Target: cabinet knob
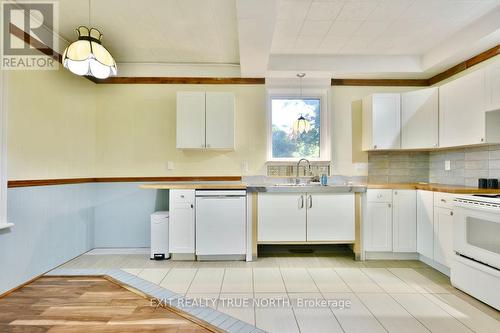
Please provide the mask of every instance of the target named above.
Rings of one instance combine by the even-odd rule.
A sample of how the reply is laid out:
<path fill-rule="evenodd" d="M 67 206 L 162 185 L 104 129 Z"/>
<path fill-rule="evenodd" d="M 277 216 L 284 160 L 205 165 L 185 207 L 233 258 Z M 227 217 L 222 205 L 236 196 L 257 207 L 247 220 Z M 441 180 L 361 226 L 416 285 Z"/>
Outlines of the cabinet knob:
<path fill-rule="evenodd" d="M 399 193 L 396 191 L 393 193 L 396 195 Z"/>
<path fill-rule="evenodd" d="M 446 200 L 445 199 L 441 199 L 441 202 L 446 203 Z"/>
<path fill-rule="evenodd" d="M 184 195 L 180 195 L 181 198 L 185 198 L 185 196 Z"/>
<path fill-rule="evenodd" d="M 483 142 L 486 140 L 483 138 L 482 137 L 480 141 Z"/>
<path fill-rule="evenodd" d="M 389 203 L 388 206 L 390 209 L 392 206 L 392 204 Z"/>
<path fill-rule="evenodd" d="M 377 145 L 374 145 L 373 148 L 376 149 L 377 149 Z"/>
<path fill-rule="evenodd" d="M 454 215 L 453 211 L 450 211 L 450 216 L 453 216 Z"/>
<path fill-rule="evenodd" d="M 194 205 L 192 204 L 190 206 L 192 210 L 194 207 Z"/>
<path fill-rule="evenodd" d="M 434 147 L 438 147 L 438 144 L 437 143 L 433 145 Z"/>

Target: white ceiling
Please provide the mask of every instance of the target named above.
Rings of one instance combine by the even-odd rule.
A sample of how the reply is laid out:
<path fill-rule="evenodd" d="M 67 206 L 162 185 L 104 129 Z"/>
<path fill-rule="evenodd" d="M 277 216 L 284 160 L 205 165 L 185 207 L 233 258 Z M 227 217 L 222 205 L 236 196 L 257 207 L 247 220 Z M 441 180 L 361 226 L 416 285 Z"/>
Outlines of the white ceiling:
<path fill-rule="evenodd" d="M 362 55 L 422 55 L 431 48 L 484 14 L 500 3 L 495 0 L 383 0 L 355 1 L 335 0 L 331 1 L 319 0 L 281 0 L 271 50 L 273 54 L 335 54 Z"/>
<path fill-rule="evenodd" d="M 118 63 L 206 63 L 239 64 L 239 51 L 235 0 L 95 0 L 91 0 L 90 24 L 100 29 L 103 34 L 103 45 L 109 49 Z M 64 0 L 59 2 L 60 18 L 59 28 L 61 36 L 69 41 L 76 40 L 75 28 L 80 25 L 89 25 L 89 0 Z"/>
<path fill-rule="evenodd" d="M 234 75 L 235 71 L 245 77 L 293 77 L 300 71 L 315 77 L 396 77 L 416 78 L 427 77 L 500 43 L 500 0 L 141 0 L 91 0 L 90 24 L 100 29 L 104 35 L 103 42 L 124 70 L 118 74 L 141 76 L 141 71 L 150 75 L 155 73 L 156 63 L 158 76 L 176 75 L 201 76 Z M 74 27 L 89 24 L 89 0 L 64 0 L 60 2 L 60 35 L 69 42 L 75 39 Z"/>

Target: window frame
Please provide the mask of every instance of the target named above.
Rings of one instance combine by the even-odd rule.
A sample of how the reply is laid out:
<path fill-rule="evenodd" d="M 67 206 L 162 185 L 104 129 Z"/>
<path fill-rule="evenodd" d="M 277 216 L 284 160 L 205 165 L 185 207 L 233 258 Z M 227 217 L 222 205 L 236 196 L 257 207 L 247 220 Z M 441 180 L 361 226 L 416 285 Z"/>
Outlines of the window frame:
<path fill-rule="evenodd" d="M 296 89 L 268 89 L 267 92 L 267 123 L 266 121 L 267 144 L 266 148 L 267 162 L 288 162 L 290 163 L 299 161 L 302 158 L 276 158 L 272 156 L 272 99 L 320 99 L 320 158 L 307 158 L 311 162 L 331 163 L 331 141 L 329 119 L 329 108 L 328 89 L 303 89 L 302 94 Z"/>

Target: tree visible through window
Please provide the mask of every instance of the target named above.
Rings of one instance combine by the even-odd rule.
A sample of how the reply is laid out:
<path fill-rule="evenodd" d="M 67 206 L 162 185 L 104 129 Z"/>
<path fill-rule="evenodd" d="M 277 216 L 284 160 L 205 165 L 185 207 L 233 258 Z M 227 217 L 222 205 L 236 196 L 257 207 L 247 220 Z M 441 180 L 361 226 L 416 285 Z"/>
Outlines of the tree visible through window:
<path fill-rule="evenodd" d="M 272 98 L 271 103 L 272 133 L 272 158 L 288 158 L 292 159 L 303 158 L 307 158 L 316 159 L 320 157 L 320 118 L 321 110 L 320 99 L 309 98 L 305 99 L 301 98 Z M 301 115 L 310 123 L 311 127 L 307 133 L 293 133 L 293 127 L 294 123 Z"/>

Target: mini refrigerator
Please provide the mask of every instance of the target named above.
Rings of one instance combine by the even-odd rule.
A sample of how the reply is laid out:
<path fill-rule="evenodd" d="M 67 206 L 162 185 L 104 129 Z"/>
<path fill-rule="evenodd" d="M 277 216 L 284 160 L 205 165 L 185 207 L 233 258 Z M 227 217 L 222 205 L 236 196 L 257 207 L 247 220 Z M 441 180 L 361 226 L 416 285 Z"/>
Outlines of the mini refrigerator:
<path fill-rule="evenodd" d="M 150 260 L 161 260 L 170 258 L 169 249 L 169 211 L 159 211 L 151 214 L 151 233 L 150 256 Z"/>

